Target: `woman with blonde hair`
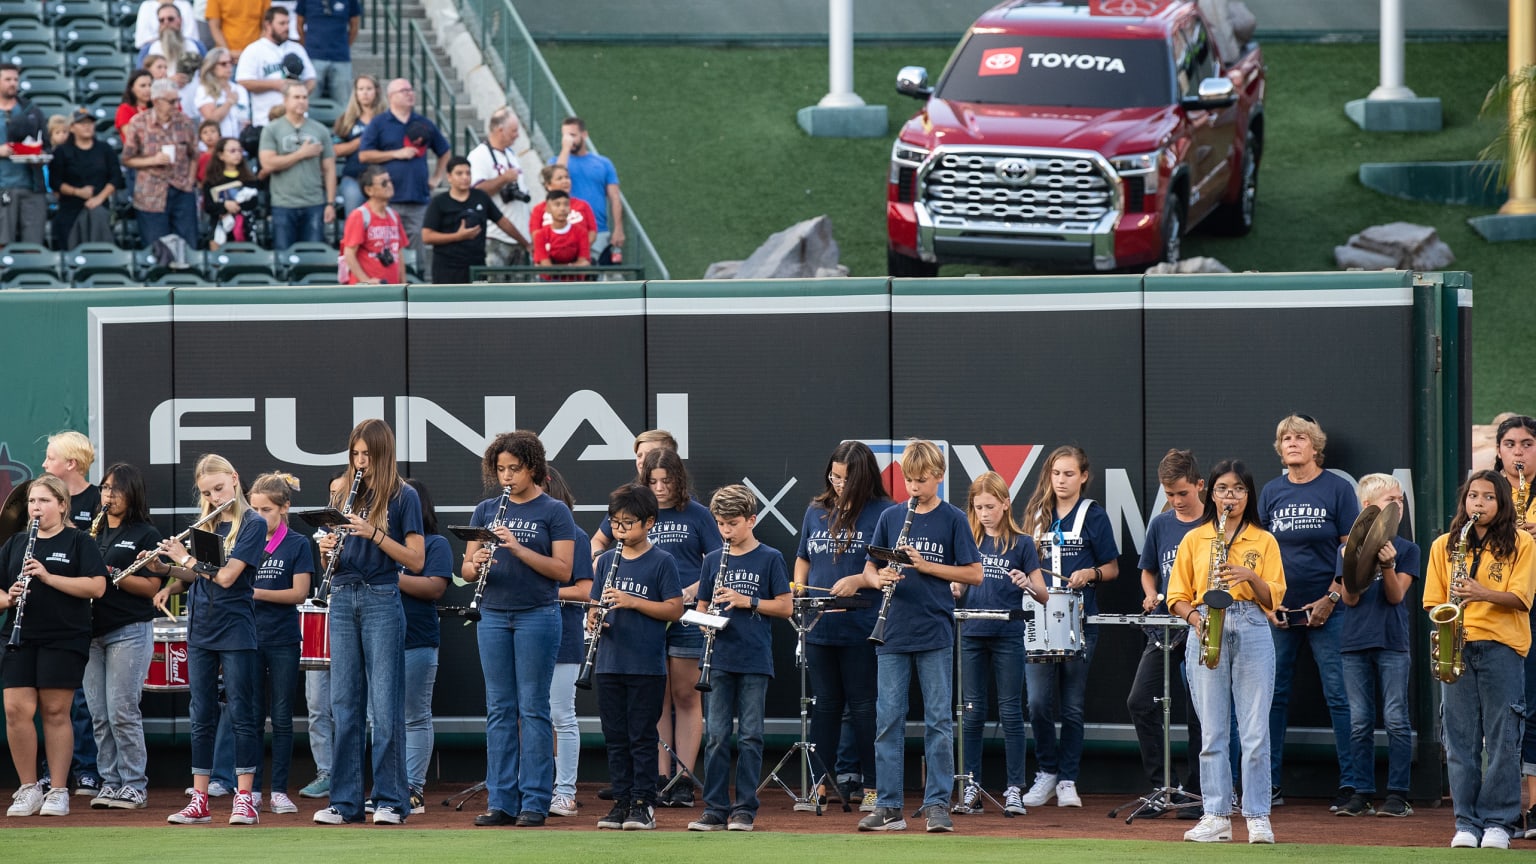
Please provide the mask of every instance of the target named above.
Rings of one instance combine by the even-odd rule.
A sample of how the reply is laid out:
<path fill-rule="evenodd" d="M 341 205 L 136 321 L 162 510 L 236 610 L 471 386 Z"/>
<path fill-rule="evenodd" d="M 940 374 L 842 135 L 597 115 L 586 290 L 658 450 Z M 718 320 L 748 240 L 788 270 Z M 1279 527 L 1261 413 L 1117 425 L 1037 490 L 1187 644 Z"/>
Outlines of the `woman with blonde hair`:
<path fill-rule="evenodd" d="M 243 129 L 253 122 L 250 94 L 242 85 L 232 79 L 234 68 L 233 57 L 227 48 L 217 47 L 210 50 L 204 58 L 199 75 L 194 104 L 202 119 L 218 123 L 221 136 L 238 139 Z"/>
<path fill-rule="evenodd" d="M 377 80 L 370 75 L 359 75 L 354 79 L 352 92 L 345 109 L 337 119 L 333 129 L 337 142 L 334 146 L 335 156 L 339 163 L 340 183 L 339 187 L 346 214 L 362 206 L 365 199 L 360 180 L 364 165 L 357 157 L 363 131 L 383 107 Z"/>

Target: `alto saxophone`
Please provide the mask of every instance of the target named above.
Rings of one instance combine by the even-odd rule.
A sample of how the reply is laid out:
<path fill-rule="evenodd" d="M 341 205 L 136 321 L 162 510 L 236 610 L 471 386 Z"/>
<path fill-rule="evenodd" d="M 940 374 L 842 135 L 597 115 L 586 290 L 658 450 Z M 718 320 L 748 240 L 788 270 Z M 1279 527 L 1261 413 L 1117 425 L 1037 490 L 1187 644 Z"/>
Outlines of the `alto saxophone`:
<path fill-rule="evenodd" d="M 1467 556 L 1468 551 L 1467 536 L 1482 514 L 1471 514 L 1462 529 L 1452 556 L 1451 582 L 1447 587 L 1448 600 L 1432 608 L 1428 614 L 1436 629 L 1431 634 L 1431 660 L 1436 678 L 1445 683 L 1455 683 L 1465 670 L 1463 654 L 1466 636 L 1464 616 L 1464 599 L 1451 592 L 1450 588 L 1470 578 Z"/>
<path fill-rule="evenodd" d="M 1229 547 L 1226 537 L 1226 522 L 1234 505 L 1228 504 L 1222 510 L 1217 521 L 1216 534 L 1210 560 L 1209 587 L 1202 599 L 1208 610 L 1205 626 L 1200 635 L 1201 663 L 1208 668 L 1215 669 L 1219 665 L 1225 610 L 1234 603 L 1227 582 L 1220 574 L 1228 561 Z"/>
<path fill-rule="evenodd" d="M 1517 527 L 1523 527 L 1526 523 L 1526 514 L 1531 492 L 1529 483 L 1525 475 L 1523 462 L 1516 462 L 1517 474 L 1517 486 L 1514 492 L 1513 499 Z"/>

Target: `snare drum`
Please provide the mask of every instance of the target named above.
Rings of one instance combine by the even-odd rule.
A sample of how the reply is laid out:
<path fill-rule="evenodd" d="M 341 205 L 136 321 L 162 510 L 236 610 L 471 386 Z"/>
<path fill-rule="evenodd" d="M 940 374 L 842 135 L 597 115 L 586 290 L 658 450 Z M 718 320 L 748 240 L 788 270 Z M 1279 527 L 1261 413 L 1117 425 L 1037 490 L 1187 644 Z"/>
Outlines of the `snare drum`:
<path fill-rule="evenodd" d="M 1080 592 L 1061 588 L 1053 588 L 1048 591 L 1047 601 L 1043 606 L 1026 593 L 1023 600 L 1026 621 L 1025 636 L 1026 661 L 1031 663 L 1062 662 L 1082 657 L 1086 648 L 1083 638 L 1083 599 Z"/>
<path fill-rule="evenodd" d="M 146 691 L 163 692 L 185 692 L 189 690 L 188 672 L 188 627 L 184 621 L 175 621 L 166 617 L 152 621 L 153 647 L 151 662 L 142 689 Z"/>
<path fill-rule="evenodd" d="M 331 655 L 328 620 L 328 608 L 315 605 L 309 600 L 298 607 L 302 640 L 300 656 L 300 668 L 308 670 L 329 670 L 331 662 Z"/>

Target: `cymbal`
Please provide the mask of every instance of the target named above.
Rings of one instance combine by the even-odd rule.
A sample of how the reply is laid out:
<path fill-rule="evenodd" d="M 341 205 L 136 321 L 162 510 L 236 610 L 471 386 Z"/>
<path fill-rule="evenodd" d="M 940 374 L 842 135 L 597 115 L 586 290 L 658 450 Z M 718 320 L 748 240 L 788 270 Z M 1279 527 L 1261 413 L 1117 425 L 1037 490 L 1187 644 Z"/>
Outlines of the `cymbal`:
<path fill-rule="evenodd" d="M 1377 568 L 1377 553 L 1397 535 L 1401 519 L 1401 509 L 1396 502 L 1392 502 L 1382 509 L 1381 515 L 1374 521 L 1360 549 L 1359 558 L 1369 564 L 1366 585 Z"/>
<path fill-rule="evenodd" d="M 1396 536 L 1401 521 L 1402 511 L 1395 501 L 1382 508 L 1372 505 L 1365 510 L 1351 531 L 1344 555 L 1343 581 L 1351 593 L 1362 594 L 1370 585 L 1378 568 L 1377 557 L 1380 550 Z M 1368 521 L 1366 511 L 1373 511 Z M 1361 529 L 1356 543 L 1356 529 Z"/>
<path fill-rule="evenodd" d="M 27 508 L 27 491 L 30 485 L 30 481 L 15 486 L 6 500 L 4 506 L 0 510 L 0 545 L 13 535 L 24 529 L 28 523 L 26 518 Z"/>
<path fill-rule="evenodd" d="M 1345 586 L 1351 593 L 1358 594 L 1363 592 L 1374 572 L 1373 562 L 1367 561 L 1368 571 L 1363 582 L 1357 576 L 1361 560 L 1360 550 L 1372 525 L 1380 516 L 1381 508 L 1374 504 L 1365 506 L 1350 529 L 1342 554 L 1343 564 L 1341 578 Z"/>

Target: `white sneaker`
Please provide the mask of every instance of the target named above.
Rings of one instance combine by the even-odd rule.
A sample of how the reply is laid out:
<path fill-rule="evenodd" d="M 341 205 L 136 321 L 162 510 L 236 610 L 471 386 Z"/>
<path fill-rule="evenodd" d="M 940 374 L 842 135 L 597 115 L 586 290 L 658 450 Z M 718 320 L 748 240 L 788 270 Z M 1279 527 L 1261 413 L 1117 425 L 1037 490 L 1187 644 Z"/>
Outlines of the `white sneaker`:
<path fill-rule="evenodd" d="M 1010 813 L 1016 815 L 1027 815 L 1027 810 L 1022 801 L 1022 797 L 1021 790 L 1016 786 L 1010 786 L 1005 790 L 1004 797 L 1004 809 L 1006 813 Z"/>
<path fill-rule="evenodd" d="M 550 814 L 565 817 L 569 817 L 578 815 L 578 809 L 575 801 L 568 796 L 557 794 L 553 796 L 550 807 Z"/>
<path fill-rule="evenodd" d="M 1227 842 L 1232 839 L 1231 822 L 1229 817 L 1205 814 L 1194 827 L 1185 832 L 1184 837 L 1186 841 L 1206 843 L 1213 842 Z"/>
<path fill-rule="evenodd" d="M 43 791 L 35 784 L 28 784 L 20 787 L 13 795 L 13 802 L 8 809 L 7 817 L 27 817 L 37 815 L 42 807 L 44 796 Z"/>
<path fill-rule="evenodd" d="M 1463 830 L 1458 830 L 1454 835 L 1450 844 L 1450 848 L 1477 848 L 1479 844 L 1478 837 L 1469 831 Z"/>
<path fill-rule="evenodd" d="M 65 788 L 51 788 L 44 796 L 39 815 L 44 816 L 69 816 L 69 790 Z"/>
<path fill-rule="evenodd" d="M 1497 826 L 1486 826 L 1481 841 L 1481 849 L 1509 849 L 1510 836 L 1506 830 Z"/>
<path fill-rule="evenodd" d="M 1082 807 L 1082 802 L 1076 790 L 1074 781 L 1061 781 L 1056 784 L 1055 793 L 1059 807 Z"/>
<path fill-rule="evenodd" d="M 319 824 L 338 825 L 343 824 L 345 820 L 339 810 L 334 807 L 329 807 L 315 812 L 313 816 L 313 822 Z"/>
<path fill-rule="evenodd" d="M 1250 844 L 1268 844 L 1273 845 L 1276 841 L 1268 816 L 1260 817 L 1250 817 L 1246 820 Z"/>
<path fill-rule="evenodd" d="M 1022 802 L 1026 807 L 1037 807 L 1044 804 L 1057 794 L 1057 775 L 1037 772 L 1035 780 L 1028 792 L 1023 797 Z"/>
<path fill-rule="evenodd" d="M 231 794 L 232 790 L 217 781 L 210 781 L 208 788 L 207 794 L 209 798 L 214 798 L 225 797 Z"/>
<path fill-rule="evenodd" d="M 253 791 L 251 797 L 254 810 L 259 811 L 263 801 L 262 793 Z"/>
<path fill-rule="evenodd" d="M 377 806 L 372 817 L 373 824 L 377 825 L 381 824 L 398 825 L 403 823 L 404 818 L 397 809 L 391 806 Z"/>
<path fill-rule="evenodd" d="M 292 800 L 284 792 L 275 792 L 271 794 L 270 805 L 270 812 L 274 814 L 296 814 L 299 810 Z"/>

